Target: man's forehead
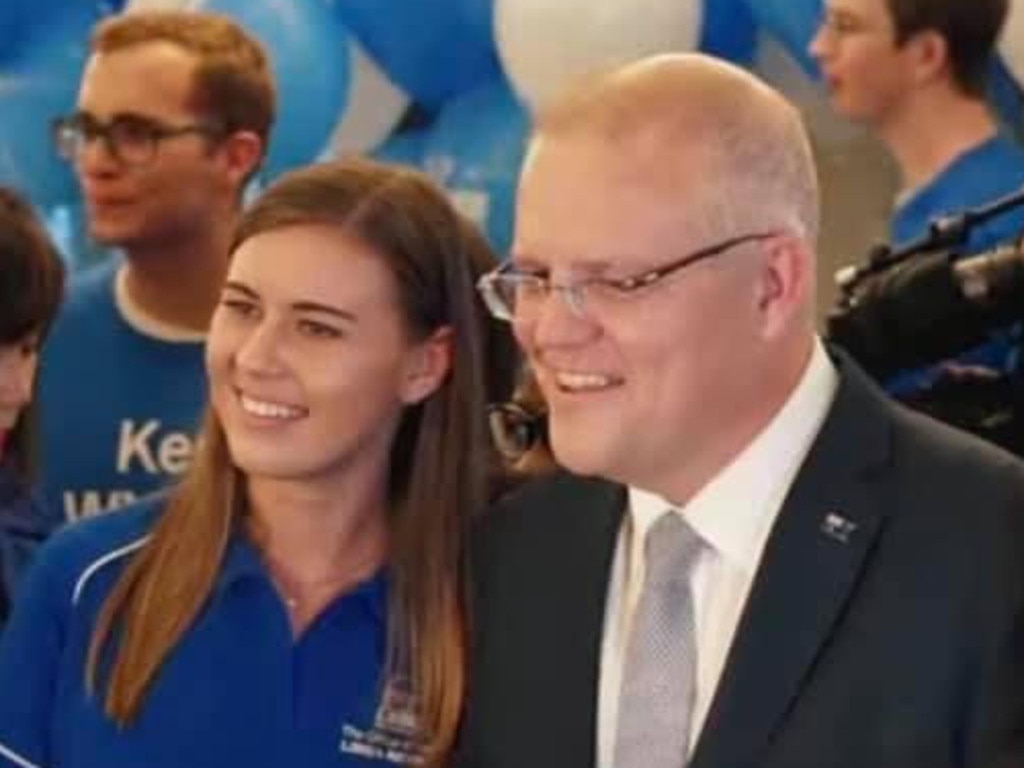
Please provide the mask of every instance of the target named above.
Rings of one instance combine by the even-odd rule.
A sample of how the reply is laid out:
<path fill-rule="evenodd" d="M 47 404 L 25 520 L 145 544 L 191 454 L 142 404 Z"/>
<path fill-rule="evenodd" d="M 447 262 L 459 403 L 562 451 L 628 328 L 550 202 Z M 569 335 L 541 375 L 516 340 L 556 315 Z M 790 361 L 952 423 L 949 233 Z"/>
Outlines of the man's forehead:
<path fill-rule="evenodd" d="M 889 13 L 887 0 L 825 0 L 825 10 L 832 16 L 846 16 L 859 19 L 870 18 L 888 18 Z"/>
<path fill-rule="evenodd" d="M 78 106 L 103 118 L 121 112 L 128 112 L 172 116 L 187 111 L 192 96 L 196 59 L 192 54 L 170 43 L 158 42 L 143 43 L 120 49 L 95 53 L 89 59 L 84 70 L 78 97 Z"/>
<path fill-rule="evenodd" d="M 653 134 L 611 138 L 595 134 L 581 133 L 562 137 L 544 138 L 532 142 L 522 167 L 522 178 L 525 186 L 538 177 L 547 182 L 560 181 L 567 185 L 603 185 L 626 193 L 637 191 L 675 193 L 690 185 L 695 173 L 708 170 L 713 164 L 715 149 L 705 142 L 679 137 L 678 141 Z"/>

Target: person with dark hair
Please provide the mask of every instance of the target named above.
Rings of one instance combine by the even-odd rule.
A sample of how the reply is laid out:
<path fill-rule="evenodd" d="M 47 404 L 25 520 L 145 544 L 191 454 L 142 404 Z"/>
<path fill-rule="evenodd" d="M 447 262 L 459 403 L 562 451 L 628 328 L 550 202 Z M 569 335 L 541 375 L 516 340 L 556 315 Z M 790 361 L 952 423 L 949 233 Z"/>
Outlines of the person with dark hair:
<path fill-rule="evenodd" d="M 36 547 L 55 522 L 46 516 L 32 490 L 34 475 L 34 434 L 33 401 L 39 351 L 62 299 L 64 280 L 63 262 L 31 207 L 12 190 L 0 187 L 0 628 L 4 624 L 21 577 Z"/>
<path fill-rule="evenodd" d="M 74 110 L 53 122 L 55 148 L 71 163 L 80 183 L 90 237 L 117 252 L 99 265 L 75 274 L 41 366 L 40 396 L 43 418 L 42 490 L 70 521 L 107 511 L 164 486 L 187 468 L 206 393 L 202 346 L 227 268 L 228 247 L 248 180 L 255 174 L 266 151 L 275 114 L 275 92 L 269 60 L 260 43 L 231 18 L 204 11 L 134 11 L 105 18 L 95 27 Z"/>
<path fill-rule="evenodd" d="M 834 109 L 842 115 L 867 125 L 883 142 L 899 166 L 901 187 L 891 229 L 891 241 L 900 246 L 925 234 L 931 220 L 986 203 L 1024 186 L 1024 150 L 1010 137 L 1002 134 L 986 100 L 989 73 L 995 60 L 997 42 L 1007 14 L 1008 0 L 828 0 L 823 21 L 809 49 L 821 66 Z M 968 249 L 978 251 L 1010 238 L 1024 229 L 1024 213 L 1014 212 L 974 231 Z"/>
<path fill-rule="evenodd" d="M 487 501 L 490 471 L 497 461 L 487 439 L 486 402 L 509 397 L 517 364 L 511 334 L 489 318 L 473 287 L 494 259 L 483 237 L 423 174 L 355 159 L 296 171 L 275 182 L 242 216 L 206 349 L 211 402 L 190 469 L 167 497 L 68 527 L 43 548 L 0 646 L 0 691 L 18 690 L 19 697 L 0 696 L 0 766 L 50 765 L 115 768 L 341 766 L 443 765 L 454 738 L 466 684 L 467 618 L 464 603 L 464 550 L 470 514 Z"/>
<path fill-rule="evenodd" d="M 809 49 L 820 64 L 833 106 L 839 114 L 865 124 L 879 137 L 897 163 L 901 187 L 891 222 L 890 243 L 898 249 L 927 235 L 932 221 L 991 203 L 1024 187 L 1024 147 L 1000 129 L 986 99 L 989 74 L 995 62 L 997 42 L 1007 15 L 1009 0 L 827 0 L 824 19 Z M 989 338 L 949 360 L 938 360 L 924 366 L 911 366 L 884 381 L 887 391 L 926 410 L 942 413 L 942 385 L 955 384 L 965 399 L 978 400 L 968 392 L 973 379 L 983 400 L 991 397 L 991 380 L 1017 374 L 1019 328 L 1014 325 L 993 328 Z M 962 256 L 1013 242 L 1024 229 L 1024 209 L 1017 208 L 974 227 L 956 255 Z M 982 411 L 999 409 L 981 402 Z"/>

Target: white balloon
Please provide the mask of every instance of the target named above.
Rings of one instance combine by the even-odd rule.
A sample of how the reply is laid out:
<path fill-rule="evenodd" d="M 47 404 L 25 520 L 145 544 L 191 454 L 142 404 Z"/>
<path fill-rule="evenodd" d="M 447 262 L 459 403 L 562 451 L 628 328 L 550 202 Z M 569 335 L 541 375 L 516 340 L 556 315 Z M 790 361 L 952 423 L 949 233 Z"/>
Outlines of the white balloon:
<path fill-rule="evenodd" d="M 403 116 L 409 103 L 409 97 L 391 81 L 380 68 L 358 44 L 353 41 L 349 44 L 351 78 L 348 99 L 325 150 L 325 155 L 336 156 L 357 153 L 365 153 L 377 147 L 387 138 Z"/>
<path fill-rule="evenodd" d="M 534 110 L 543 106 L 575 77 L 629 62 L 652 54 L 696 49 L 700 39 L 704 0 L 496 0 L 494 27 L 498 51 L 506 73 L 522 99 Z"/>
<path fill-rule="evenodd" d="M 1011 0 L 1007 18 L 1000 38 L 999 49 L 1008 67 L 1019 85 L 1024 86 L 1024 0 Z"/>

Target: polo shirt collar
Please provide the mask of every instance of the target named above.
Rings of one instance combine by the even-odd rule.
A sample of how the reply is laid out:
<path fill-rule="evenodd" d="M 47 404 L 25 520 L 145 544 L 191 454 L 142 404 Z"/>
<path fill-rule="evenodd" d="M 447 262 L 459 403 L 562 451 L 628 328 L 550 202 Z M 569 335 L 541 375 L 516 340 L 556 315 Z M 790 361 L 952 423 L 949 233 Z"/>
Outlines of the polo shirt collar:
<path fill-rule="evenodd" d="M 270 576 L 257 548 L 248 537 L 237 526 L 227 546 L 222 566 L 215 585 L 215 594 L 225 594 L 234 584 L 250 579 L 257 579 L 270 584 Z M 338 598 L 365 600 L 374 618 L 382 622 L 386 621 L 388 610 L 387 606 L 390 581 L 389 569 L 385 566 Z"/>

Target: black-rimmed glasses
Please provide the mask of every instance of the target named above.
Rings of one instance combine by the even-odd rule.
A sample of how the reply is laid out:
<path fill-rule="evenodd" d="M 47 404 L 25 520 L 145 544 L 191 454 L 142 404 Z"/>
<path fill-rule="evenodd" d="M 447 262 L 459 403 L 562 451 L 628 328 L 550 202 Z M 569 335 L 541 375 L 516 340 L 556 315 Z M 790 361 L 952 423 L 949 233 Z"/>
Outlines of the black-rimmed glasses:
<path fill-rule="evenodd" d="M 537 311 L 552 291 L 560 292 L 571 310 L 579 317 L 587 317 L 587 307 L 615 302 L 653 285 L 676 272 L 748 242 L 763 240 L 776 236 L 777 232 L 762 232 L 733 237 L 687 254 L 669 263 L 629 277 L 621 278 L 594 276 L 563 284 L 552 283 L 546 275 L 516 271 L 513 262 L 508 261 L 479 279 L 477 287 L 488 309 L 494 317 L 510 322 L 517 317 L 529 316 Z"/>
<path fill-rule="evenodd" d="M 57 151 L 66 159 L 74 161 L 91 142 L 97 139 L 102 141 L 105 149 L 116 161 L 126 165 L 137 166 L 151 163 L 163 141 L 186 135 L 197 134 L 212 137 L 222 133 L 216 126 L 203 123 L 194 123 L 176 126 L 169 125 L 157 120 L 139 115 L 118 115 L 108 122 L 102 122 L 86 112 L 78 112 L 55 119 L 52 124 L 52 132 Z"/>

